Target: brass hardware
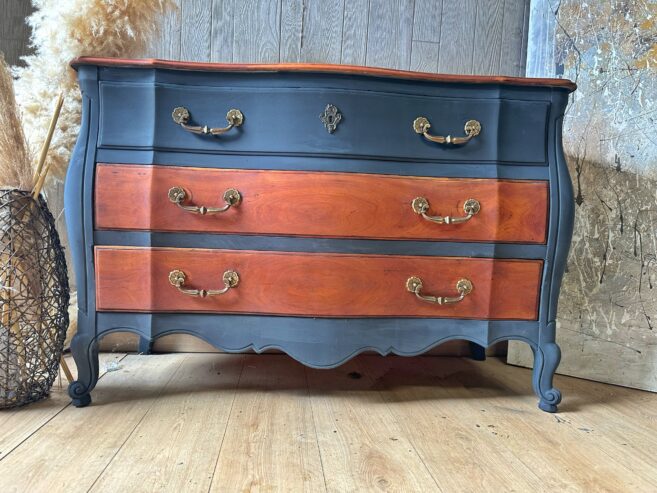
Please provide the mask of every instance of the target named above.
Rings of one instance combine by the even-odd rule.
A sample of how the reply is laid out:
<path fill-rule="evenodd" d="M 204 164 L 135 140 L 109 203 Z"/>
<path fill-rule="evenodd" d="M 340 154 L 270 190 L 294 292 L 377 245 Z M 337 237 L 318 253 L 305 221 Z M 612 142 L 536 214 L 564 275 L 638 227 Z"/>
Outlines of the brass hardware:
<path fill-rule="evenodd" d="M 176 186 L 168 190 L 168 199 L 179 207 L 187 211 L 203 215 L 224 212 L 232 207 L 240 204 L 242 198 L 240 193 L 238 190 L 231 188 L 224 192 L 223 199 L 226 205 L 218 208 L 212 207 L 185 205 L 183 203 L 187 197 L 187 192 L 181 187 Z"/>
<path fill-rule="evenodd" d="M 337 107 L 328 103 L 323 112 L 319 115 L 320 119 L 329 133 L 332 134 L 336 130 L 338 125 L 342 119 L 342 116 Z"/>
<path fill-rule="evenodd" d="M 457 145 L 466 143 L 481 132 L 481 124 L 476 120 L 468 120 L 465 124 L 464 129 L 466 136 L 464 137 L 452 137 L 451 135 L 443 136 L 434 136 L 429 134 L 428 130 L 432 127 L 428 119 L 424 117 L 417 117 L 413 123 L 413 128 L 416 133 L 421 134 L 428 140 L 436 143 Z"/>
<path fill-rule="evenodd" d="M 408 291 L 415 294 L 417 298 L 427 302 L 440 305 L 457 303 L 463 300 L 467 295 L 471 293 L 473 289 L 473 285 L 471 281 L 465 278 L 459 279 L 456 284 L 456 289 L 460 296 L 453 296 L 455 297 L 422 295 L 421 291 L 423 287 L 423 282 L 419 277 L 413 276 L 406 280 L 406 287 Z"/>
<path fill-rule="evenodd" d="M 218 128 L 211 128 L 207 126 L 194 126 L 188 124 L 191 116 L 189 110 L 184 107 L 176 107 L 172 113 L 172 117 L 173 121 L 184 129 L 195 134 L 208 135 L 218 135 L 223 134 L 235 127 L 243 125 L 244 117 L 241 111 L 237 109 L 231 109 L 227 112 L 226 117 L 228 124 L 226 127 Z"/>
<path fill-rule="evenodd" d="M 431 216 L 426 214 L 430 207 L 428 200 L 423 197 L 417 197 L 412 201 L 411 205 L 414 212 L 420 215 L 426 220 L 440 224 L 455 224 L 467 222 L 480 211 L 481 207 L 480 203 L 475 199 L 469 199 L 464 202 L 463 209 L 467 216 L 460 217 L 442 216 Z"/>
<path fill-rule="evenodd" d="M 191 296 L 196 296 L 202 298 L 210 296 L 221 295 L 238 286 L 240 279 L 238 273 L 232 270 L 228 270 L 224 272 L 223 277 L 224 288 L 217 290 L 189 289 L 184 287 L 186 279 L 185 273 L 181 270 L 176 269 L 170 272 L 168 277 L 170 284 L 178 289 L 182 293 Z"/>

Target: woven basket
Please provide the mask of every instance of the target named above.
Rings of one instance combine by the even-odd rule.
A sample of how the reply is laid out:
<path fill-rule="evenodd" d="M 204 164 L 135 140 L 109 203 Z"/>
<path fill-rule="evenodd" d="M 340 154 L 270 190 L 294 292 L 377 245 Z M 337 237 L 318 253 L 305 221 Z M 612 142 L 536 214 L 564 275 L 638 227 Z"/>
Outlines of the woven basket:
<path fill-rule="evenodd" d="M 42 197 L 37 201 L 32 198 L 29 192 L 18 190 L 0 190 L 0 408 L 20 406 L 47 396 L 57 375 L 68 324 L 69 287 L 65 258 L 55 226 L 54 219 Z"/>

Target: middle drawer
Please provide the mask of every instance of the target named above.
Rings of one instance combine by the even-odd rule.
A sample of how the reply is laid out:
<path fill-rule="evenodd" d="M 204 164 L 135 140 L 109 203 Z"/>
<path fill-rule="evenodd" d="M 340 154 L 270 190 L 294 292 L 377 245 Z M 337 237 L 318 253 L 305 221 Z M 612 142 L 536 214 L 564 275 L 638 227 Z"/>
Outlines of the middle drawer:
<path fill-rule="evenodd" d="M 224 233 L 384 239 L 472 241 L 522 243 L 544 243 L 546 239 L 548 204 L 548 184 L 544 181 L 416 177 L 326 172 L 268 171 L 112 164 L 98 164 L 96 174 L 95 203 L 95 224 L 97 229 Z M 213 212 L 212 208 L 227 210 Z"/>
<path fill-rule="evenodd" d="M 411 256 L 393 255 L 283 252 L 241 250 L 96 246 L 95 251 L 96 289 L 96 308 L 100 311 L 211 313 L 241 313 L 319 317 L 410 317 L 535 320 L 537 316 L 543 261 L 536 260 Z"/>

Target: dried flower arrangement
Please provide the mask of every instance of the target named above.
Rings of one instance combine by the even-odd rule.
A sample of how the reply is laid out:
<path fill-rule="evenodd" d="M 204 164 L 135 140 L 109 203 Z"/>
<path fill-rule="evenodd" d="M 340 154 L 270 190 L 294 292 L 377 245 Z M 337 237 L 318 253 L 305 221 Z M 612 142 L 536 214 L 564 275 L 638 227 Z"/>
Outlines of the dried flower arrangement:
<path fill-rule="evenodd" d="M 74 57 L 85 55 L 129 57 L 141 56 L 158 31 L 159 17 L 177 7 L 172 0 L 31 0 L 37 11 L 26 21 L 32 28 L 31 44 L 36 54 L 23 58 L 27 66 L 14 68 L 15 83 L 2 59 L 0 59 L 0 360 L 0 408 L 24 404 L 47 395 L 54 380 L 69 321 L 69 292 L 65 261 L 52 216 L 40 194 L 49 173 L 59 180 L 63 179 L 79 131 L 81 104 L 75 74 L 68 64 Z M 50 108 L 56 99 L 54 117 Z M 59 117 L 59 132 L 54 132 Z M 71 374 L 64 365 L 67 378 Z"/>
<path fill-rule="evenodd" d="M 81 103 L 75 75 L 69 64 L 73 58 L 84 55 L 93 56 L 133 57 L 142 56 L 158 32 L 162 15 L 177 8 L 172 0 L 31 0 L 36 10 L 27 20 L 32 29 L 31 44 L 35 54 L 24 58 L 26 67 L 15 67 L 14 74 L 17 78 L 15 87 L 17 100 L 22 111 L 23 123 L 31 151 L 36 154 L 46 135 L 51 110 L 44 103 L 54 101 L 59 93 L 63 93 L 66 101 L 62 109 L 58 134 L 54 138 L 45 163 L 55 179 L 63 179 L 79 131 Z"/>
<path fill-rule="evenodd" d="M 4 56 L 0 55 L 0 187 L 7 188 L 18 188 L 24 190 L 31 189 L 33 184 L 33 156 L 27 145 L 16 102 L 12 78 L 4 59 Z"/>
<path fill-rule="evenodd" d="M 63 94 L 58 95 L 54 113 L 50 118 L 50 122 L 46 127 L 47 131 L 42 143 L 38 161 L 34 164 L 33 159 L 34 154 L 28 145 L 19 113 L 14 87 L 14 82 L 3 55 L 0 52 L 0 188 L 7 189 L 30 190 L 31 195 L 36 199 L 40 193 L 51 165 L 46 165 L 46 160 L 55 129 L 63 104 Z"/>

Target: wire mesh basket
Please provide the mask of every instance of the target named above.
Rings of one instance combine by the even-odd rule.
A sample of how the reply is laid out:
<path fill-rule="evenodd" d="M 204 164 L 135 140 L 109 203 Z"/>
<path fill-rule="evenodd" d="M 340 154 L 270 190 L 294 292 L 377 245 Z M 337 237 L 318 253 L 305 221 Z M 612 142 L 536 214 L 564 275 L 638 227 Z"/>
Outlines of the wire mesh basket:
<path fill-rule="evenodd" d="M 65 257 L 55 225 L 54 219 L 42 197 L 35 201 L 28 191 L 0 189 L 0 408 L 16 407 L 38 400 L 48 395 L 57 375 L 69 320 L 68 316 L 69 288 Z"/>

